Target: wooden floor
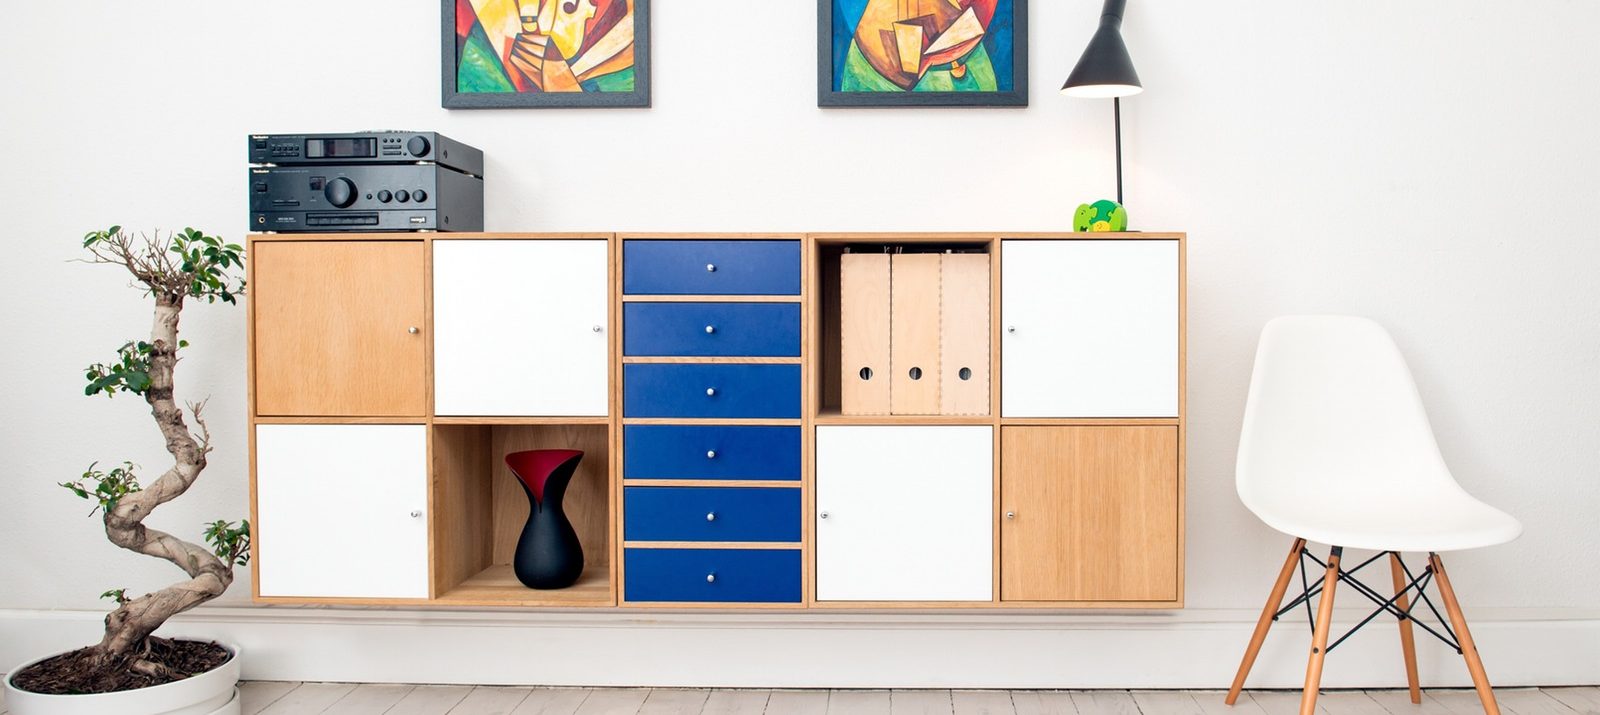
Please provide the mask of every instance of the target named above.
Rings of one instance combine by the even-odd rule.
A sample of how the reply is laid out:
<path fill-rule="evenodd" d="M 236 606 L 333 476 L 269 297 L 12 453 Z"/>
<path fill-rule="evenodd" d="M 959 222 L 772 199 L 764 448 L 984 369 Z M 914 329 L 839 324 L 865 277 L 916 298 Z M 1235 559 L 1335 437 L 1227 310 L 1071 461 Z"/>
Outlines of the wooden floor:
<path fill-rule="evenodd" d="M 360 714 L 421 715 L 1295 715 L 1300 699 L 1298 691 L 1248 691 L 1232 709 L 1224 704 L 1222 691 L 854 690 L 782 690 L 555 688 L 276 682 L 241 682 L 243 715 Z M 1405 690 L 1332 690 L 1321 694 L 1318 711 L 1324 715 L 1480 715 L 1483 710 L 1471 689 L 1427 689 L 1422 705 L 1411 705 Z M 1496 690 L 1501 710 L 1508 715 L 1600 715 L 1600 687 L 1563 687 L 1559 688 L 1509 688 Z M 8 710 L 0 701 L 0 715 Z"/>
<path fill-rule="evenodd" d="M 315 713 L 385 713 L 393 715 L 993 715 L 1290 715 L 1298 711 L 1299 692 L 1255 691 L 1243 695 L 1235 708 L 1224 705 L 1222 691 L 1100 691 L 831 690 L 582 689 L 270 682 L 242 683 L 243 715 L 297 715 Z M 1478 715 L 1483 712 L 1474 690 L 1426 690 L 1423 705 L 1411 705 L 1405 690 L 1325 691 L 1319 699 L 1319 710 L 1327 715 Z M 1600 715 L 1600 688 L 1497 689 L 1500 706 L 1507 715 Z"/>

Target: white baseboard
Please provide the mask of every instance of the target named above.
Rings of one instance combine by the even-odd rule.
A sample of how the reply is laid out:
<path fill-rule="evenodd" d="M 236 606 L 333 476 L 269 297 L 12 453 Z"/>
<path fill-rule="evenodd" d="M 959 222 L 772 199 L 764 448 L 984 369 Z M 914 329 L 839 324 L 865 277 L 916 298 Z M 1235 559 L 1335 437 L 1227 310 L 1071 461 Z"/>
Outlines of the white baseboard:
<path fill-rule="evenodd" d="M 518 613 L 216 607 L 180 616 L 166 630 L 232 641 L 245 648 L 244 675 L 247 679 L 488 684 L 762 687 L 1113 688 L 1225 688 L 1231 680 L 1255 617 L 1243 611 L 1184 611 L 1167 614 L 936 614 Z M 1600 618 L 1589 612 L 1562 617 L 1515 610 L 1474 621 L 1473 631 L 1492 681 L 1498 686 L 1600 684 Z M 0 610 L 0 665 L 9 668 L 25 660 L 97 641 L 102 614 L 84 611 Z M 1376 621 L 1329 655 L 1323 681 L 1326 687 L 1388 687 L 1405 685 L 1398 641 L 1393 622 Z M 1298 613 L 1275 625 L 1248 683 L 1252 688 L 1298 688 L 1303 680 L 1309 637 L 1307 626 Z M 1419 631 L 1418 648 L 1422 680 L 1426 686 L 1470 686 L 1462 660 L 1451 650 Z"/>

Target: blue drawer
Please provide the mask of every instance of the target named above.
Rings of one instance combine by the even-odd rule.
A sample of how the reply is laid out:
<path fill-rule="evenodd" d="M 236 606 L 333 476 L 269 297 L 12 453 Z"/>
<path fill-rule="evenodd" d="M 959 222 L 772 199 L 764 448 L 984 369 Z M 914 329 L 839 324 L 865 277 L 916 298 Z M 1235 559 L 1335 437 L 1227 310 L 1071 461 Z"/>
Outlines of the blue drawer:
<path fill-rule="evenodd" d="M 626 294 L 692 295 L 799 295 L 801 282 L 800 242 L 793 240 L 650 240 L 636 239 L 624 241 L 623 287 Z"/>
<path fill-rule="evenodd" d="M 627 303 L 624 307 L 624 354 L 632 356 L 751 356 L 796 357 L 800 356 L 800 305 L 795 303 Z"/>
<path fill-rule="evenodd" d="M 624 454 L 623 479 L 703 479 L 800 480 L 802 432 L 799 427 L 766 426 L 672 425 L 626 425 L 624 429 Z"/>
<path fill-rule="evenodd" d="M 648 549 L 628 548 L 624 554 L 624 600 L 634 602 L 779 602 L 798 603 L 801 599 L 801 552 L 797 549 L 774 550 L 730 549 Z"/>
<path fill-rule="evenodd" d="M 799 487 L 681 487 L 629 486 L 624 489 L 624 539 L 630 541 L 800 542 L 801 538 L 801 493 Z"/>
<path fill-rule="evenodd" d="M 800 365 L 679 364 L 636 364 L 624 365 L 624 417 L 699 418 L 800 418 Z"/>

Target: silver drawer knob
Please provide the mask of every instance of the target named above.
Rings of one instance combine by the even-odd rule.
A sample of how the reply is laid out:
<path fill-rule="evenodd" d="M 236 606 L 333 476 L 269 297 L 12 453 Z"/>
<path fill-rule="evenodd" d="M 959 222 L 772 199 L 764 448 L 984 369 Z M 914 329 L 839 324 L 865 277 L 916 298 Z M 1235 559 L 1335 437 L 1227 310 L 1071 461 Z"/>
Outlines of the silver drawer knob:
<path fill-rule="evenodd" d="M 715 583 L 716 579 L 715 573 L 708 573 L 706 577 L 706 581 L 708 584 Z"/>
<path fill-rule="evenodd" d="M 711 325 L 706 325 L 703 331 L 707 334 L 715 334 L 716 330 L 715 326 Z"/>
<path fill-rule="evenodd" d="M 1014 511 L 1007 511 L 1004 516 L 1009 520 L 1014 519 L 1016 515 Z"/>
<path fill-rule="evenodd" d="M 716 458 L 717 454 L 716 450 L 708 450 L 706 453 L 706 459 L 712 459 Z"/>
<path fill-rule="evenodd" d="M 716 389 L 708 387 L 705 392 L 706 396 L 711 397 L 716 396 Z"/>
<path fill-rule="evenodd" d="M 408 327 L 407 332 L 410 334 L 417 334 L 421 331 L 417 326 Z"/>
<path fill-rule="evenodd" d="M 1017 332 L 1017 328 L 1014 326 L 1007 326 L 1007 333 L 1011 334 L 1015 334 Z"/>
<path fill-rule="evenodd" d="M 423 515 L 421 510 L 412 510 L 409 515 L 413 518 L 419 518 Z"/>
<path fill-rule="evenodd" d="M 819 518 L 825 520 L 829 518 L 830 516 L 829 512 L 825 511 L 819 512 Z"/>
<path fill-rule="evenodd" d="M 714 522 L 717 518 L 715 512 L 708 512 L 706 516 L 706 521 L 710 522 Z"/>
<path fill-rule="evenodd" d="M 706 272 L 715 272 L 717 269 L 716 265 L 708 263 L 706 266 Z"/>
<path fill-rule="evenodd" d="M 603 329 L 601 325 L 594 325 L 592 328 L 592 332 L 596 333 L 600 333 Z"/>

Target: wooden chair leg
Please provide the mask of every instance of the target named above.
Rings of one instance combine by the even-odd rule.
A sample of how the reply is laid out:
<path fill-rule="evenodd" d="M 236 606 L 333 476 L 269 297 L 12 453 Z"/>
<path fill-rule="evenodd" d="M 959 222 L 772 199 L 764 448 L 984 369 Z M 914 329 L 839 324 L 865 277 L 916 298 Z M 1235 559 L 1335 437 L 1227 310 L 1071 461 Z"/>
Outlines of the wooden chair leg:
<path fill-rule="evenodd" d="M 1441 558 L 1435 553 L 1431 553 L 1429 557 L 1441 595 L 1445 603 L 1447 613 L 1455 630 L 1455 635 L 1460 646 L 1475 687 L 1487 715 L 1500 715 L 1495 697 L 1455 593 L 1444 569 Z"/>
<path fill-rule="evenodd" d="M 1234 705 L 1239 695 L 1273 621 L 1273 617 L 1279 608 L 1306 541 L 1297 537 L 1293 542 L 1288 555 L 1263 609 L 1239 668 L 1225 699 L 1226 705 Z"/>
<path fill-rule="evenodd" d="M 1421 697 L 1412 623 L 1408 617 L 1398 621 L 1399 630 L 1403 653 L 1411 702 L 1421 704 Z M 1403 611 L 1409 610 L 1409 597 L 1402 594 L 1409 583 L 1398 553 L 1391 552 L 1389 556 L 1394 587 L 1397 595 L 1396 606 Z"/>
<path fill-rule="evenodd" d="M 1320 599 L 1305 683 L 1303 688 L 1300 715 L 1314 715 L 1315 713 L 1327 643 L 1329 638 L 1336 586 L 1338 581 L 1342 547 L 1335 546 L 1331 549 Z"/>

